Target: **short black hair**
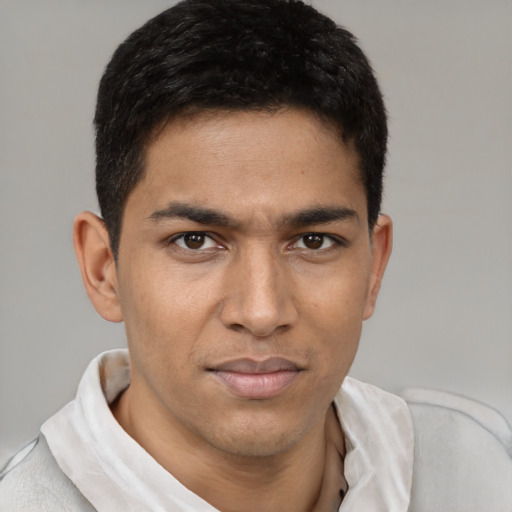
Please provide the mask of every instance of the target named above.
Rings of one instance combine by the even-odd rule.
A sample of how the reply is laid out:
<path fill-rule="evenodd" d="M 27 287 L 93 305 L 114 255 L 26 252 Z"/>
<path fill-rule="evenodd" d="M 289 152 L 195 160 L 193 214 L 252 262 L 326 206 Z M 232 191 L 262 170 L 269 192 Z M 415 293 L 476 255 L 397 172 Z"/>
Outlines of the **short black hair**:
<path fill-rule="evenodd" d="M 352 34 L 312 7 L 298 0 L 184 0 L 153 18 L 129 36 L 116 50 L 101 79 L 94 122 L 96 131 L 96 187 L 102 216 L 109 233 L 113 254 L 117 257 L 124 205 L 130 193 L 144 175 L 145 148 L 155 129 L 188 111 L 229 110 L 235 111 L 254 110 L 274 111 L 281 108 L 294 107 L 308 110 L 336 127 L 344 141 L 352 141 L 360 159 L 361 176 L 366 192 L 369 226 L 373 227 L 380 211 L 387 139 L 387 120 L 382 96 L 370 64 Z"/>

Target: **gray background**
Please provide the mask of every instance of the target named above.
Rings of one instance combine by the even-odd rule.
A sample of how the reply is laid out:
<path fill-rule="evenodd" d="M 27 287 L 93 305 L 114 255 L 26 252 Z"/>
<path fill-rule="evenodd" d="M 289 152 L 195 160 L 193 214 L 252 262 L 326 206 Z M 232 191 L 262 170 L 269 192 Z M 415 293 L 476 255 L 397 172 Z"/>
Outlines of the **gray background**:
<path fill-rule="evenodd" d="M 384 210 L 395 219 L 395 248 L 375 316 L 365 324 L 361 348 L 351 375 L 394 391 L 413 385 L 445 389 L 469 395 L 498 408 L 512 423 L 512 99 L 512 2 L 508 0 L 435 0 L 431 1 L 379 0 L 319 0 L 313 3 L 357 34 L 380 79 L 390 114 L 390 150 Z M 109 324 L 96 315 L 83 290 L 71 243 L 72 220 L 80 209 L 97 209 L 93 188 L 93 138 L 91 125 L 97 82 L 108 59 L 118 43 L 144 21 L 173 3 L 161 0 L 0 0 L 0 329 L 0 457 L 36 436 L 41 422 L 73 397 L 79 379 L 90 358 L 105 349 L 125 345 L 122 326 Z"/>

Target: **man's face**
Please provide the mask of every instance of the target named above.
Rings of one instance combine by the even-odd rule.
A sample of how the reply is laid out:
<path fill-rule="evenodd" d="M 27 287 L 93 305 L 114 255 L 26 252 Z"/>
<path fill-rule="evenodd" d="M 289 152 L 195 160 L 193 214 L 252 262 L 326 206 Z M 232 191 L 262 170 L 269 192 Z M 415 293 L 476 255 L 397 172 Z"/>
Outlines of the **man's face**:
<path fill-rule="evenodd" d="M 145 176 L 128 198 L 123 219 L 117 271 L 117 294 L 126 327 L 132 365 L 131 403 L 143 414 L 159 418 L 173 434 L 197 446 L 209 446 L 233 455 L 274 455 L 290 448 L 322 420 L 354 358 L 363 320 L 371 314 L 372 254 L 367 219 L 365 194 L 355 153 L 341 142 L 336 132 L 310 114 L 293 109 L 274 113 L 221 113 L 173 121 L 148 145 Z"/>

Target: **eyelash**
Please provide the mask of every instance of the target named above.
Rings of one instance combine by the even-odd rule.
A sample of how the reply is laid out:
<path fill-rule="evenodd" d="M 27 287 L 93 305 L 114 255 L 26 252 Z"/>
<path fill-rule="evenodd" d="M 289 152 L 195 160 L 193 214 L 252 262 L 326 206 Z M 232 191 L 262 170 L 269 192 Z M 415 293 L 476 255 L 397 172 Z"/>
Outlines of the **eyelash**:
<path fill-rule="evenodd" d="M 181 248 L 185 250 L 195 251 L 199 251 L 201 248 L 196 249 L 180 247 L 177 243 L 180 240 L 184 240 L 188 236 L 198 236 L 203 237 L 212 241 L 218 247 L 221 245 L 215 241 L 214 237 L 212 237 L 209 233 L 200 231 L 187 231 L 173 236 L 167 240 L 166 245 L 170 246 L 174 244 Z"/>
<path fill-rule="evenodd" d="M 169 246 L 174 245 L 186 251 L 197 252 L 203 252 L 207 250 L 222 247 L 222 244 L 218 243 L 212 235 L 207 232 L 199 231 L 188 231 L 173 236 L 166 240 L 166 245 Z M 322 238 L 320 247 L 316 248 L 306 247 L 298 247 L 299 250 L 322 253 L 326 253 L 347 246 L 348 242 L 341 237 L 321 232 L 308 232 L 302 234 L 294 239 L 294 241 L 286 247 L 292 247 L 302 241 L 307 237 L 318 237 Z M 176 243 L 180 240 L 184 240 L 188 236 L 192 237 L 195 236 L 203 237 L 210 240 L 216 247 L 201 248 L 204 242 L 198 248 L 182 247 Z M 332 244 L 326 248 L 320 248 L 327 239 Z"/>
<path fill-rule="evenodd" d="M 310 250 L 314 252 L 326 252 L 338 248 L 347 246 L 347 241 L 341 237 L 321 232 L 309 232 L 302 234 L 296 238 L 292 245 L 296 245 L 298 243 L 302 240 L 303 244 L 306 237 L 320 237 L 322 240 L 321 246 L 327 240 L 331 242 L 330 246 L 326 248 L 312 248 L 308 247 L 300 248 L 306 250 Z"/>

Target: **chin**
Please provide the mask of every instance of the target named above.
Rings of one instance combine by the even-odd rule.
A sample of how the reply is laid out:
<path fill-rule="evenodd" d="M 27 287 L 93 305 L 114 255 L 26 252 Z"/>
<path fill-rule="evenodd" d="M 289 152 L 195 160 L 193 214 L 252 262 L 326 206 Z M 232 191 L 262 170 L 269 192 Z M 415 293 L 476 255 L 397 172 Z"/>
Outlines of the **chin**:
<path fill-rule="evenodd" d="M 278 455 L 289 450 L 298 443 L 304 434 L 294 429 L 265 425 L 256 425 L 253 423 L 232 428 L 219 432 L 218 430 L 210 435 L 208 441 L 212 446 L 225 453 L 237 457 L 270 457 Z"/>
<path fill-rule="evenodd" d="M 297 440 L 291 440 L 285 436 L 278 439 L 270 439 L 266 436 L 260 436 L 256 434 L 249 439 L 242 439 L 230 440 L 225 443 L 219 443 L 217 448 L 229 455 L 237 457 L 252 458 L 264 458 L 276 456 L 289 450 L 299 441 Z"/>

